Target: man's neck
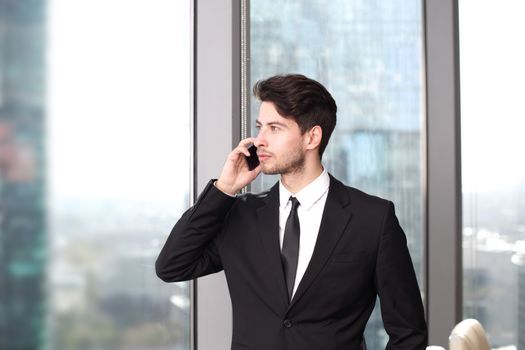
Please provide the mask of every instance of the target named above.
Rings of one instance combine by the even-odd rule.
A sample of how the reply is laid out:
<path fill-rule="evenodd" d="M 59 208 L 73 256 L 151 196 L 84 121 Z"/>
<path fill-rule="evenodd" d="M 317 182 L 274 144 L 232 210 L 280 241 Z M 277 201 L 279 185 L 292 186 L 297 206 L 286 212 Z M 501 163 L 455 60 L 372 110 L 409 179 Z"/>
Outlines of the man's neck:
<path fill-rule="evenodd" d="M 288 191 L 289 191 L 293 194 L 295 194 L 301 190 L 313 181 L 320 176 L 324 169 L 320 162 L 315 164 L 315 166 L 303 168 L 301 172 L 297 172 L 288 174 L 281 174 L 281 181 Z"/>

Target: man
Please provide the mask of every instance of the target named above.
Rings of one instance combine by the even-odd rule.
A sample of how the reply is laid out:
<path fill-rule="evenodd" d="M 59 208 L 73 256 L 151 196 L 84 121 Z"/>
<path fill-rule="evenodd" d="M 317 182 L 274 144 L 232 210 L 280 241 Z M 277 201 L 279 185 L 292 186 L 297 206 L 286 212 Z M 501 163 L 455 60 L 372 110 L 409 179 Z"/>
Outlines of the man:
<path fill-rule="evenodd" d="M 404 234 L 395 215 L 392 203 L 344 185 L 326 172 L 320 160 L 336 123 L 336 104 L 329 92 L 319 83 L 300 75 L 273 76 L 256 84 L 253 92 L 261 101 L 257 125 L 257 137 L 244 139 L 228 156 L 219 178 L 209 183 L 193 207 L 182 216 L 173 229 L 156 262 L 156 272 L 166 282 L 189 280 L 224 269 L 233 306 L 233 328 L 232 349 L 269 350 L 346 350 L 363 348 L 364 329 L 379 294 L 385 328 L 389 335 L 388 349 L 425 349 L 427 340 L 427 332 L 420 294 Z M 280 182 L 262 194 L 238 194 L 241 189 L 252 182 L 260 173 L 280 175 Z M 248 146 L 256 145 L 260 164 L 250 171 L 246 159 L 249 155 Z"/>

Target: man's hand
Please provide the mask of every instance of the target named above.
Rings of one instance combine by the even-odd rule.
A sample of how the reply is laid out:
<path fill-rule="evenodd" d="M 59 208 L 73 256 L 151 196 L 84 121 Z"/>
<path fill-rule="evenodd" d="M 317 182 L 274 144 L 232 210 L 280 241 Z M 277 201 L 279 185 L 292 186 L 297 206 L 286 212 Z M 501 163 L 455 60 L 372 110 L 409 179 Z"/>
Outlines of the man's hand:
<path fill-rule="evenodd" d="M 229 154 L 224 165 L 220 177 L 214 185 L 220 190 L 231 195 L 234 195 L 251 182 L 258 176 L 262 169 L 262 165 L 260 163 L 257 167 L 250 171 L 245 157 L 250 155 L 247 147 L 254 143 L 255 138 L 246 138 L 240 142 L 238 146 Z"/>

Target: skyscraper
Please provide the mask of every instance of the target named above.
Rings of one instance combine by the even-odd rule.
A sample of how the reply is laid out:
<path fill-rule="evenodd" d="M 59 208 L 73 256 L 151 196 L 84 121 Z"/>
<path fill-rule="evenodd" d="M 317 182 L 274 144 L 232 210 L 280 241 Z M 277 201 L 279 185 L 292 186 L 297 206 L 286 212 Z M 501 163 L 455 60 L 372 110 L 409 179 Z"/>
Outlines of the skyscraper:
<path fill-rule="evenodd" d="M 39 349 L 43 345 L 46 301 L 45 288 L 45 277 L 47 253 L 46 246 L 44 156 L 44 138 L 45 112 L 44 99 L 45 13 L 46 1 L 29 1 L 1 0 L 0 5 L 0 87 L 0 350 L 18 349 L 23 350 Z"/>

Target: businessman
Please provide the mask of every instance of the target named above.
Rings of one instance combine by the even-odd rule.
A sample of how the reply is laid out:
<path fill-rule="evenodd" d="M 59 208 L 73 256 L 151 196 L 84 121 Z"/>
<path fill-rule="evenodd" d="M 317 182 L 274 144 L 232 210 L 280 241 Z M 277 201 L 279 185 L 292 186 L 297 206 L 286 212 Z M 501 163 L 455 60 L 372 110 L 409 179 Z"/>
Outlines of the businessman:
<path fill-rule="evenodd" d="M 156 274 L 166 282 L 183 281 L 224 270 L 230 293 L 233 312 L 232 350 L 348 350 L 365 348 L 363 333 L 378 294 L 385 328 L 389 336 L 388 349 L 425 349 L 427 341 L 427 331 L 419 289 L 403 231 L 396 217 L 392 203 L 346 186 L 329 174 L 322 164 L 322 156 L 336 123 L 336 103 L 328 91 L 318 82 L 301 75 L 279 75 L 257 82 L 253 92 L 261 102 L 257 121 L 258 136 L 242 140 L 228 156 L 219 178 L 210 181 L 195 203 L 174 226 L 156 262 Z M 261 173 L 280 175 L 280 181 L 267 191 L 259 194 L 238 194 L 241 189 L 252 182 Z M 256 145 L 259 165 L 250 170 L 246 159 L 250 145 Z"/>

